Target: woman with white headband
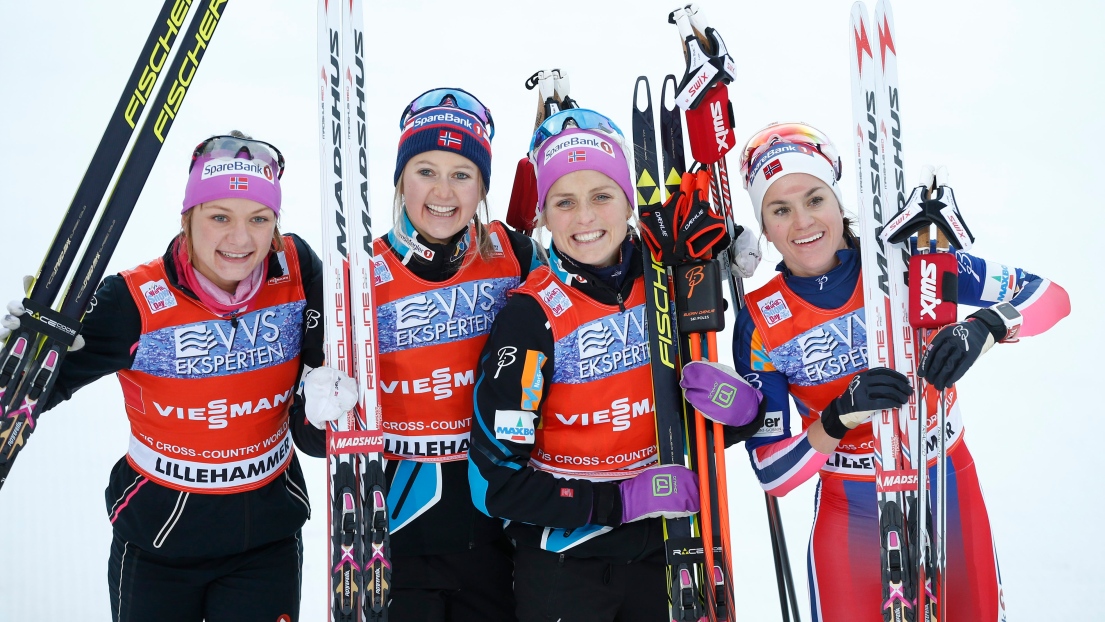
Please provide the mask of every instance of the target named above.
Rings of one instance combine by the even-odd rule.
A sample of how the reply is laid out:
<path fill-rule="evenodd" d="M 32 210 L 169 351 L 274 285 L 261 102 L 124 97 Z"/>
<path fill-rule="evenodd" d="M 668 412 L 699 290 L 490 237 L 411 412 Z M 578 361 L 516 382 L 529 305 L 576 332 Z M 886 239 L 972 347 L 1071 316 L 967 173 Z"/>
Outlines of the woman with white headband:
<path fill-rule="evenodd" d="M 736 370 L 763 392 L 769 414 L 767 423 L 746 445 L 762 487 L 778 497 L 819 474 L 816 515 L 808 557 L 812 618 L 829 622 L 881 621 L 880 551 L 870 412 L 903 405 L 912 391 L 906 376 L 886 368 L 868 368 L 859 243 L 844 212 L 839 185 L 841 161 L 828 138 L 808 125 L 793 123 L 768 126 L 749 141 L 742 156 L 742 172 L 762 234 L 782 255 L 778 276 L 748 295 L 738 318 L 734 339 Z M 1003 620 L 1000 582 L 988 518 L 971 455 L 966 447 L 954 386 L 981 353 L 1013 336 L 1025 337 L 1044 332 L 1069 313 L 1069 299 L 1061 286 L 1025 271 L 959 252 L 959 302 L 980 308 L 964 320 L 939 332 L 918 371 L 931 385 L 932 404 L 938 390 L 948 390 L 948 524 L 947 608 L 949 620 Z M 802 423 L 800 433 L 792 433 L 789 398 L 793 398 Z M 1013 310 L 1001 315 L 992 308 L 1000 304 Z M 1009 318 L 1019 313 L 1019 333 Z"/>

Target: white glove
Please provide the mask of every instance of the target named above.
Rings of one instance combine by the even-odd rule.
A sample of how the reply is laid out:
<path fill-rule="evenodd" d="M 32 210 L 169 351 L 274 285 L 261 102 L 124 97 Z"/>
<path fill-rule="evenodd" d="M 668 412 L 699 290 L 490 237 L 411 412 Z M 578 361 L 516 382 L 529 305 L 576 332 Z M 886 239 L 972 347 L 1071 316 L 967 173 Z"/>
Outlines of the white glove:
<path fill-rule="evenodd" d="M 21 300 L 13 300 L 8 303 L 7 308 L 8 313 L 0 319 L 0 341 L 4 341 L 14 331 L 20 329 L 20 322 L 19 317 L 26 313 Z"/>
<path fill-rule="evenodd" d="M 354 408 L 359 399 L 357 382 L 338 369 L 323 366 L 307 371 L 301 384 L 306 417 L 316 428 L 325 429 L 326 424 L 336 420 Z"/>
<path fill-rule="evenodd" d="M 749 228 L 744 228 L 742 232 L 730 246 L 730 258 L 732 269 L 743 278 L 748 278 L 752 277 L 762 257 L 762 252 L 759 246 L 758 239 Z"/>

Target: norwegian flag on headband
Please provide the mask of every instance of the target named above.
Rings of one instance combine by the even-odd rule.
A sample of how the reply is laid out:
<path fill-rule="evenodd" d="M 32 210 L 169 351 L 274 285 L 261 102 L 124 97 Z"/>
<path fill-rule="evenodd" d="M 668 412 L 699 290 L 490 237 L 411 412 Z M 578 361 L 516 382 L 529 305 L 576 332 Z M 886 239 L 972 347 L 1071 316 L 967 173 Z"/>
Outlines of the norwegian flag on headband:
<path fill-rule="evenodd" d="M 248 178 L 243 176 L 241 177 L 230 177 L 229 184 L 229 190 L 248 190 Z"/>
<path fill-rule="evenodd" d="M 439 134 L 438 145 L 457 150 L 461 149 L 462 143 L 462 137 L 460 134 L 445 130 L 441 130 Z"/>
<path fill-rule="evenodd" d="M 782 170 L 782 166 L 778 159 L 776 159 L 769 163 L 764 167 L 764 176 L 765 180 L 771 178 L 775 174 Z"/>
<path fill-rule="evenodd" d="M 568 152 L 568 162 L 573 163 L 586 161 L 586 150 L 576 150 Z"/>

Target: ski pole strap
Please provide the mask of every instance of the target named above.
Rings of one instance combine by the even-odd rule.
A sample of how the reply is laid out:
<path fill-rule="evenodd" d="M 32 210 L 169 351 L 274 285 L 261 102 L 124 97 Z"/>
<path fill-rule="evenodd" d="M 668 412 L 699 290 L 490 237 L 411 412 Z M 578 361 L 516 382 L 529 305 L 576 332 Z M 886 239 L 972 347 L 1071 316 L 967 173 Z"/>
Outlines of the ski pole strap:
<path fill-rule="evenodd" d="M 698 107 L 701 103 L 703 96 L 708 89 L 719 82 L 730 82 L 736 74 L 735 63 L 722 44 L 713 46 L 715 54 L 708 53 L 702 48 L 703 43 L 695 35 L 688 8 L 680 8 L 670 12 L 668 22 L 676 25 L 683 43 L 687 64 L 683 78 L 680 82 L 674 99 L 679 107 L 688 110 Z M 715 41 L 720 41 L 714 30 Z"/>
<path fill-rule="evenodd" d="M 655 257 L 668 266 L 675 266 L 691 261 L 708 261 L 728 247 L 731 241 L 725 218 L 711 208 L 710 197 L 711 176 L 708 170 L 702 169 L 695 173 L 683 173 L 679 188 L 663 205 L 645 206 L 641 209 L 642 236 Z"/>
<path fill-rule="evenodd" d="M 904 206 L 886 225 L 880 235 L 882 240 L 895 244 L 901 243 L 921 230 L 926 230 L 934 224 L 956 250 L 968 250 L 973 244 L 974 238 L 962 218 L 952 190 L 949 186 L 940 186 L 931 195 L 925 185 L 914 188 Z"/>
<path fill-rule="evenodd" d="M 81 322 L 58 312 L 47 306 L 35 302 L 29 298 L 23 299 L 23 306 L 28 312 L 19 318 L 21 327 L 39 333 L 70 347 L 74 344 L 75 339 L 81 330 Z"/>
<path fill-rule="evenodd" d="M 711 176 L 709 170 L 701 169 L 694 173 L 684 174 L 682 187 L 691 186 L 688 192 L 691 198 L 685 202 L 682 212 L 677 205 L 676 217 L 678 250 L 683 254 L 685 259 L 707 261 L 728 248 L 731 240 L 728 230 L 727 222 L 723 215 L 712 209 L 710 198 Z"/>

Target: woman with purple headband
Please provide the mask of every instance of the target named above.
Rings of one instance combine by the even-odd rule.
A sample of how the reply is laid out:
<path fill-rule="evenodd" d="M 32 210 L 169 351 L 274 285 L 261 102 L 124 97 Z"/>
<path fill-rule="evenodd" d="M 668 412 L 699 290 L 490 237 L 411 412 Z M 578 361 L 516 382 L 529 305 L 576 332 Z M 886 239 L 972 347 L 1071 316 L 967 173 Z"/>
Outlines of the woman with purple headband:
<path fill-rule="evenodd" d="M 234 132 L 202 141 L 192 153 L 181 215 L 181 228 L 160 258 L 104 279 L 82 321 L 83 346 L 67 355 L 47 408 L 69 398 L 80 388 L 110 373 L 118 375 L 131 428 L 128 452 L 114 467 L 105 496 L 113 536 L 107 573 L 113 621 L 298 621 L 302 563 L 301 528 L 311 512 L 306 487 L 293 443 L 312 456 L 324 456 L 324 435 L 305 419 L 323 420 L 352 406 L 295 396 L 295 386 L 307 372 L 327 383 L 337 371 L 323 367 L 321 315 L 322 304 L 321 261 L 300 237 L 278 231 L 284 158 L 274 146 Z M 22 310 L 17 303 L 3 322 L 0 339 L 17 323 Z"/>
<path fill-rule="evenodd" d="M 515 543 L 515 592 L 519 620 L 670 621 L 661 517 L 685 517 L 700 509 L 696 475 L 682 465 L 659 465 L 645 314 L 644 248 L 631 225 L 635 192 L 620 130 L 606 116 L 576 107 L 547 118 L 535 134 L 530 154 L 536 170 L 539 214 L 537 224 L 550 232 L 549 265 L 533 270 L 499 313 L 479 361 L 469 474 L 474 502 L 483 512 L 509 520 L 505 531 Z M 762 421 L 758 392 L 749 387 L 719 421 L 736 428 L 726 428 L 731 443 L 755 431 Z M 668 482 L 671 495 L 654 494 L 653 482 Z"/>

